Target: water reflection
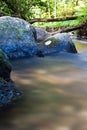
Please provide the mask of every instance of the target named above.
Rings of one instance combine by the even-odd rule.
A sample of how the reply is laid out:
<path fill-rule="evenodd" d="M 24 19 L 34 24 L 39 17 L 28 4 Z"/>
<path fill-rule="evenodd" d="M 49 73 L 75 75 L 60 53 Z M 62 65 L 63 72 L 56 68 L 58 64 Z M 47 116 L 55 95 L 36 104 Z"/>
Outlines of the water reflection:
<path fill-rule="evenodd" d="M 0 129 L 3 130 L 35 130 L 87 130 L 87 54 L 82 51 L 85 47 L 87 50 L 87 45 L 83 45 L 81 49 L 81 53 L 77 54 L 54 54 L 54 55 L 43 58 L 28 58 L 20 59 L 13 61 L 12 60 L 13 67 L 12 78 L 20 89 L 23 91 L 23 96 L 21 100 L 12 108 L 11 108 L 7 111 L 1 112 L 0 115 L 1 115 L 0 122 Z M 80 52 L 80 48 L 78 44 L 79 53 Z"/>

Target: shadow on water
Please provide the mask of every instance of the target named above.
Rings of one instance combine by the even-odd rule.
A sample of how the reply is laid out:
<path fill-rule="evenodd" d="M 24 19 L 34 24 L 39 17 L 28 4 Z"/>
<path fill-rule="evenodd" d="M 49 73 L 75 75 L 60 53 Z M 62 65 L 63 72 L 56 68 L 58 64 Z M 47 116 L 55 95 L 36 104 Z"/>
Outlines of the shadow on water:
<path fill-rule="evenodd" d="M 16 103 L 13 107 L 6 111 L 1 112 L 0 115 L 1 116 L 0 121 L 0 130 L 53 130 L 87 130 L 87 54 L 85 50 L 87 49 L 87 45 L 82 45 L 78 43 L 76 44 L 78 50 L 79 48 L 79 53 L 77 54 L 67 54 L 60 53 L 62 54 L 56 54 L 42 58 L 36 58 L 38 57 L 20 59 L 12 61 L 13 67 L 12 78 L 15 82 L 19 89 L 23 92 L 23 96 L 21 100 Z M 82 47 L 79 46 L 81 45 Z"/>

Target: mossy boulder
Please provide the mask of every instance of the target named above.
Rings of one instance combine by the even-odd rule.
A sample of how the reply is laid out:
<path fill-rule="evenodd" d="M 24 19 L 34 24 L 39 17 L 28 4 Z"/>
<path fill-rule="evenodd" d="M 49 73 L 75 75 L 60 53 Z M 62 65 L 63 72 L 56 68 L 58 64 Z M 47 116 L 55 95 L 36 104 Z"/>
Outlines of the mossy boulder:
<path fill-rule="evenodd" d="M 1 110 L 10 106 L 11 105 L 13 105 L 21 96 L 21 92 L 16 88 L 14 83 L 11 81 L 8 82 L 2 78 L 0 78 L 0 110 Z"/>
<path fill-rule="evenodd" d="M 48 37 L 45 41 L 44 39 L 44 43 L 43 41 L 41 45 L 40 43 L 39 49 L 41 53 L 42 52 L 43 55 L 49 55 L 53 53 L 57 53 L 58 51 L 58 53 L 62 52 L 66 53 L 64 52 L 73 53 L 77 53 L 76 47 L 75 47 L 74 43 L 70 37 L 67 33 L 58 33 L 58 34 Z"/>
<path fill-rule="evenodd" d="M 15 58 L 27 56 L 31 56 L 35 55 L 36 51 L 37 51 L 36 36 L 36 31 L 34 27 L 24 20 L 19 18 L 7 16 L 2 16 L 4 17 L 0 17 L 0 48 L 11 58 Z"/>
<path fill-rule="evenodd" d="M 12 81 L 10 75 L 12 68 L 12 66 L 6 54 L 0 49 L 0 109 L 1 109 L 10 105 L 13 104 L 14 101 L 18 99 L 21 95 L 21 92 L 17 89 L 15 85 Z"/>
<path fill-rule="evenodd" d="M 9 81 L 10 79 L 10 73 L 12 69 L 12 66 L 6 54 L 0 49 L 0 78 L 1 76 L 4 80 Z"/>

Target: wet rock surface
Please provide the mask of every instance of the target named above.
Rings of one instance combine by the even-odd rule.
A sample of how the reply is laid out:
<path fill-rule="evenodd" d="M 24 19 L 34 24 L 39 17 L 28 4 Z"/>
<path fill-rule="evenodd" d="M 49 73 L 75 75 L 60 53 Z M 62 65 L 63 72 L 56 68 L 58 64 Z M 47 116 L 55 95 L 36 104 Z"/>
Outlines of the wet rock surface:
<path fill-rule="evenodd" d="M 52 36 L 49 37 L 40 44 L 39 49 L 42 53 L 44 55 L 49 55 L 53 53 L 57 53 L 58 51 L 58 53 L 63 52 L 73 53 L 77 53 L 76 47 L 75 47 L 74 43 L 70 37 L 67 33 L 59 33 L 57 34 L 56 34 Z"/>

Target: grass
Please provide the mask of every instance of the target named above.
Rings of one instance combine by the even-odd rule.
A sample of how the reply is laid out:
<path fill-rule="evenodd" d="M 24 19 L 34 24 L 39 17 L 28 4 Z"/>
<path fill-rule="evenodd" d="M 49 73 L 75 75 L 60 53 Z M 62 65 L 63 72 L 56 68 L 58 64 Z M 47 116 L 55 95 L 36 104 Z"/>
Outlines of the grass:
<path fill-rule="evenodd" d="M 79 20 L 70 20 L 72 21 L 68 21 L 58 22 L 50 22 L 42 23 L 38 23 L 32 24 L 36 27 L 41 27 L 46 29 L 47 28 L 51 28 L 57 30 L 60 28 L 63 28 L 75 26 L 81 23 L 80 22 Z"/>

